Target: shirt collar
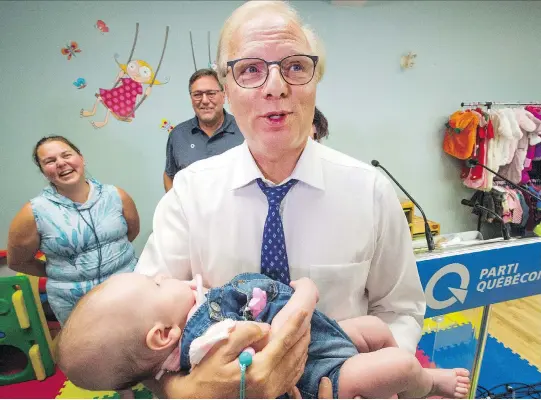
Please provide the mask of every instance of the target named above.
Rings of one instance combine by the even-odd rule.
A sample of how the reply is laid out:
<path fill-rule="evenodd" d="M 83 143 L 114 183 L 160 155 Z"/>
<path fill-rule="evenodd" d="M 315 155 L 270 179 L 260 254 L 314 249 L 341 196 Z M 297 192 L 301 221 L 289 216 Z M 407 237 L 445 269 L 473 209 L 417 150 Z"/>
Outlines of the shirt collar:
<path fill-rule="evenodd" d="M 232 123 L 234 120 L 231 114 L 227 113 L 224 108 L 224 120 L 222 124 L 219 129 L 215 132 L 213 136 L 217 134 L 222 132 L 226 132 L 232 134 L 236 134 L 235 130 L 232 126 Z M 198 118 L 195 115 L 191 120 L 191 125 L 192 125 L 191 129 L 192 135 L 202 131 L 200 127 Z"/>
<path fill-rule="evenodd" d="M 323 175 L 321 158 L 319 154 L 321 145 L 308 138 L 306 145 L 291 175 L 284 182 L 292 179 L 296 179 L 320 190 L 325 190 Z M 240 154 L 235 165 L 231 185 L 231 189 L 237 189 L 246 185 L 259 178 L 265 179 L 254 159 L 249 149 L 246 140 L 240 146 Z"/>

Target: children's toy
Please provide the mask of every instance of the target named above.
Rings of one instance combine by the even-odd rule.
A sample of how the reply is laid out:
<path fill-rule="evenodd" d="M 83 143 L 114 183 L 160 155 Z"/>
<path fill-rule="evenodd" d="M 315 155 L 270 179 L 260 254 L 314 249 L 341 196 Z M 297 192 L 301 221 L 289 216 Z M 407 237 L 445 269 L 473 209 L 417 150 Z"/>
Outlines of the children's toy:
<path fill-rule="evenodd" d="M 38 287 L 40 279 L 20 274 L 19 275 L 0 278 L 0 386 L 37 379 L 42 380 L 54 374 L 55 370 L 52 352 L 52 341 L 41 305 Z"/>

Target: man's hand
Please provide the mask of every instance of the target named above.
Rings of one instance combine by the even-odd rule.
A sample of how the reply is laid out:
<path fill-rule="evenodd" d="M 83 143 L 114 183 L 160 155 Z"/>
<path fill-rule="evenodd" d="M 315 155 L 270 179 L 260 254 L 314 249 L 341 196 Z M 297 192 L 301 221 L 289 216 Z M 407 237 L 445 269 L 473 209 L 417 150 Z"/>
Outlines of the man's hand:
<path fill-rule="evenodd" d="M 286 322 L 281 330 L 276 332 L 273 338 L 269 341 L 269 332 L 270 328 L 267 324 L 245 323 L 237 323 L 228 340 L 214 346 L 198 365 L 194 367 L 190 374 L 184 377 L 177 375 L 167 375 L 163 377 L 161 383 L 166 398 L 238 398 L 240 386 L 240 369 L 238 361 L 239 354 L 247 347 L 252 347 L 258 352 L 254 355 L 252 364 L 248 368 L 246 372 L 246 396 L 252 398 L 275 398 L 286 392 L 298 382 L 304 370 L 310 338 L 310 320 L 305 312 L 298 312 Z"/>
<path fill-rule="evenodd" d="M 246 388 L 247 396 L 259 398 L 275 398 L 285 393 L 298 382 L 303 373 L 308 356 L 308 346 L 310 342 L 310 319 L 305 311 L 298 311 L 283 326 L 280 330 L 273 332 L 273 337 L 262 351 L 255 354 L 252 365 L 247 369 L 247 384 Z"/>

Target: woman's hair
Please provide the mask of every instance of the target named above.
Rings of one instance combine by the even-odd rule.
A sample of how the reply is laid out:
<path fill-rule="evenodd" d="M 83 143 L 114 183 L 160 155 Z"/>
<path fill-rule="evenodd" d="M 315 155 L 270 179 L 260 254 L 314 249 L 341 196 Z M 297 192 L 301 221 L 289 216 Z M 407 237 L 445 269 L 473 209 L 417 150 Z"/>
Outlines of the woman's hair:
<path fill-rule="evenodd" d="M 314 31 L 309 27 L 303 23 L 296 10 L 287 1 L 248 1 L 235 10 L 226 21 L 221 31 L 218 44 L 217 55 L 217 73 L 222 83 L 225 82 L 225 78 L 227 74 L 227 59 L 229 56 L 231 41 L 234 34 L 242 25 L 246 20 L 255 16 L 271 12 L 281 16 L 288 21 L 298 26 L 304 34 L 313 54 L 319 57 L 318 63 L 316 69 L 315 79 L 319 82 L 323 77 L 325 69 L 325 52 Z"/>
<path fill-rule="evenodd" d="M 316 106 L 314 115 L 313 124 L 315 127 L 316 131 L 314 139 L 317 141 L 319 141 L 329 136 L 328 126 L 328 122 L 326 118 L 320 110 Z"/>
<path fill-rule="evenodd" d="M 82 154 L 78 147 L 74 145 L 71 141 L 64 137 L 59 135 L 54 135 L 52 136 L 44 137 L 39 140 L 36 144 L 33 151 L 33 158 L 34 162 L 39 168 L 42 173 L 43 171 L 41 165 L 39 161 L 38 153 L 39 147 L 45 143 L 53 141 L 58 141 L 64 143 L 73 149 L 77 154 L 82 155 Z"/>

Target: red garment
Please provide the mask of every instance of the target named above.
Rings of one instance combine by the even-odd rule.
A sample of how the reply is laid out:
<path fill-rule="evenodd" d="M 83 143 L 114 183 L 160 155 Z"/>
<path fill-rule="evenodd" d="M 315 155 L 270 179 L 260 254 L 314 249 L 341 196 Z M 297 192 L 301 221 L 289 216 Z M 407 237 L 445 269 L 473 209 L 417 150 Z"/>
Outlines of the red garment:
<path fill-rule="evenodd" d="M 494 131 L 491 118 L 489 120 L 487 128 L 487 135 L 488 139 L 493 139 L 494 137 Z"/>
<path fill-rule="evenodd" d="M 115 88 L 107 90 L 101 88 L 99 91 L 100 96 L 104 105 L 115 114 L 121 117 L 128 117 L 135 118 L 134 110 L 137 96 L 143 94 L 142 84 L 139 83 L 128 77 L 128 78 L 121 78 L 121 85 Z"/>
<path fill-rule="evenodd" d="M 488 125 L 482 126 L 481 127 L 481 123 L 478 127 L 477 134 L 478 151 L 476 155 L 475 153 L 472 158 L 476 159 L 479 162 L 486 165 L 487 147 L 487 139 L 490 138 L 490 132 L 488 132 L 490 129 L 493 139 L 494 135 L 493 130 L 490 119 Z M 483 166 L 477 165 L 472 168 L 471 174 L 471 180 L 477 180 L 483 177 L 484 171 L 485 173 Z M 484 118 L 485 114 L 479 107 L 475 111 L 479 112 Z"/>
<path fill-rule="evenodd" d="M 476 143 L 471 158 L 485 165 L 487 162 L 487 138 L 495 138 L 491 121 L 489 119 L 488 125 L 480 124 L 477 126 L 476 137 Z M 479 165 L 469 168 L 465 164 L 462 166 L 461 179 L 464 180 L 469 177 L 470 180 L 477 180 L 483 178 L 485 171 L 483 167 Z M 485 117 L 485 113 L 479 108 L 474 110 Z"/>

